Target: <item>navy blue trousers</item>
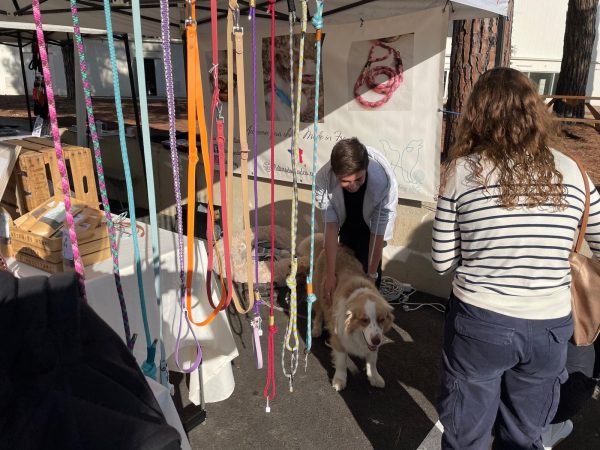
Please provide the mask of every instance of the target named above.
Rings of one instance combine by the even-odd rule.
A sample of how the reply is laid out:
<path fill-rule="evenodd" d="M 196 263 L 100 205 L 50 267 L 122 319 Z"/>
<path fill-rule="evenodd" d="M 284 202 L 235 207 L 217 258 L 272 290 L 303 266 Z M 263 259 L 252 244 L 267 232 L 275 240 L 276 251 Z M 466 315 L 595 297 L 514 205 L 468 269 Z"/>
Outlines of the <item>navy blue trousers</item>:
<path fill-rule="evenodd" d="M 565 367 L 568 341 L 573 333 L 572 316 L 547 320 L 529 320 L 510 317 L 464 303 L 452 295 L 446 311 L 443 350 L 443 376 L 438 411 L 444 430 L 441 448 L 460 450 L 490 450 L 493 429 L 495 449 L 543 449 L 541 438 L 542 428 L 552 420 L 559 402 L 560 386 L 567 378 Z"/>

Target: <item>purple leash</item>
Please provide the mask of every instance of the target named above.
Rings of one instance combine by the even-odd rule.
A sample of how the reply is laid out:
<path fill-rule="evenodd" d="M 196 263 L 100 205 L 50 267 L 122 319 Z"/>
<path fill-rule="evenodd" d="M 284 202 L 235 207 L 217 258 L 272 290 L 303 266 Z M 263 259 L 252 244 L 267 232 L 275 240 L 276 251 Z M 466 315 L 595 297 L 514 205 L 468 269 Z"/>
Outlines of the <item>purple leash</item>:
<path fill-rule="evenodd" d="M 176 125 L 175 102 L 170 41 L 169 14 L 169 7 L 168 0 L 160 0 L 164 71 L 166 84 L 169 124 L 169 131 L 170 151 L 176 203 L 177 229 L 178 233 L 177 240 L 177 256 L 179 264 L 180 282 L 180 309 L 179 324 L 175 352 L 175 360 L 178 368 L 185 373 L 190 373 L 198 368 L 202 361 L 202 350 L 188 317 L 185 305 L 185 288 L 183 221 L 179 168 L 179 162 L 176 138 Z M 184 317 L 188 328 L 191 332 L 197 349 L 197 356 L 190 368 L 184 369 L 179 358 L 182 328 Z"/>

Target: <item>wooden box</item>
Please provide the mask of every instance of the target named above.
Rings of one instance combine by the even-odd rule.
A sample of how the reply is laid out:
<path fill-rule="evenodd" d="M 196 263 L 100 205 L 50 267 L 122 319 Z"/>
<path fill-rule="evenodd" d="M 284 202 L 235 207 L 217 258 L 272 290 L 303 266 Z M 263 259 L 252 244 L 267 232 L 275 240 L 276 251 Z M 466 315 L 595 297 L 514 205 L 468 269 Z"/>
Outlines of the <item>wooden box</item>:
<path fill-rule="evenodd" d="M 40 269 L 53 273 L 63 271 L 63 234 L 67 229 L 64 217 L 64 205 L 59 197 L 54 197 L 18 219 L 12 224 L 10 232 L 12 252 L 17 260 Z M 104 215 L 100 210 L 89 207 L 82 202 L 73 199 L 73 211 L 80 252 L 84 266 L 110 258 L 110 244 Z"/>
<path fill-rule="evenodd" d="M 22 216 L 54 196 L 62 198 L 61 178 L 52 140 L 41 138 L 29 137 L 24 139 L 5 140 L 0 143 L 4 148 L 12 149 L 18 156 L 11 178 L 8 182 L 3 200 L 4 206 L 8 209 L 18 210 Z M 94 167 L 90 149 L 75 146 L 63 145 L 63 152 L 72 196 L 94 207 L 98 207 L 98 195 L 96 185 Z"/>

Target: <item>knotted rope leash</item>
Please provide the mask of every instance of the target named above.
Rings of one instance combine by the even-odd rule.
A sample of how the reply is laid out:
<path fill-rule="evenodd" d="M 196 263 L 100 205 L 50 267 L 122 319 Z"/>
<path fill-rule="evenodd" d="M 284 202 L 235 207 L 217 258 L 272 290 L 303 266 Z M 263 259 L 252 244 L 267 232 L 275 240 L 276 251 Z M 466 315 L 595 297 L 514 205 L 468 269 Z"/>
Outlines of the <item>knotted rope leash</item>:
<path fill-rule="evenodd" d="M 39 54 L 41 60 L 49 110 L 49 115 L 58 167 L 61 178 L 61 186 L 64 197 L 64 203 L 69 237 L 72 249 L 75 268 L 78 277 L 82 298 L 86 300 L 84 267 L 80 255 L 71 207 L 70 188 L 59 132 L 52 81 L 45 41 L 39 0 L 33 0 L 32 4 L 39 50 Z"/>
<path fill-rule="evenodd" d="M 260 304 L 262 303 L 260 293 L 258 286 L 259 282 L 259 276 L 258 271 L 259 263 L 258 240 L 258 229 L 259 225 L 258 216 L 258 155 L 257 132 L 257 62 L 256 39 L 256 0 L 251 0 L 250 5 L 250 16 L 252 31 L 252 62 L 253 84 L 253 165 L 254 213 L 254 262 L 255 276 L 254 293 L 255 297 L 254 312 L 254 317 L 251 322 L 253 330 L 253 347 L 257 369 L 262 369 L 263 365 L 262 350 L 260 340 L 262 333 L 262 320 L 260 314 Z"/>
<path fill-rule="evenodd" d="M 234 41 L 235 61 L 235 65 L 237 69 L 237 88 L 238 92 L 237 101 L 238 111 L 241 166 L 241 177 L 243 216 L 243 221 L 245 244 L 248 291 L 248 308 L 244 309 L 235 296 L 234 303 L 237 311 L 241 314 L 246 314 L 251 311 L 254 305 L 254 289 L 252 265 L 252 252 L 249 210 L 248 175 L 248 157 L 249 151 L 247 139 L 246 128 L 245 89 L 244 64 L 243 37 L 243 27 L 240 26 L 240 13 L 237 0 L 230 0 L 229 4 L 228 21 L 233 19 L 233 33 L 231 37 Z"/>
<path fill-rule="evenodd" d="M 362 105 L 369 108 L 377 108 L 387 103 L 395 91 L 400 85 L 403 79 L 403 65 L 400 53 L 392 47 L 387 45 L 381 40 L 376 40 L 370 48 L 367 60 L 355 83 L 354 90 L 354 95 L 357 101 Z M 371 101 L 364 99 L 360 93 L 361 85 L 365 85 L 371 90 L 383 96 L 379 101 Z M 381 65 L 371 68 L 372 64 L 386 60 L 389 56 L 393 58 L 393 67 L 389 66 Z M 375 51 L 380 47 L 386 51 L 382 56 L 375 56 Z M 381 83 L 377 82 L 376 78 L 381 75 L 389 77 L 386 81 Z"/>
<path fill-rule="evenodd" d="M 275 226 L 274 195 L 274 172 L 275 163 L 274 159 L 275 151 L 275 131 L 274 127 L 275 119 L 275 12 L 275 0 L 269 0 L 268 11 L 271 15 L 270 63 L 271 100 L 270 131 L 270 154 L 271 180 L 270 189 L 271 211 L 271 248 L 275 249 L 275 236 L 273 231 Z M 270 412 L 270 402 L 275 398 L 276 392 L 275 367 L 274 354 L 274 337 L 277 331 L 275 324 L 274 311 L 274 252 L 272 251 L 270 257 L 270 294 L 269 317 L 268 354 L 268 362 L 267 379 L 263 394 L 267 400 L 266 405 L 266 413 Z"/>
<path fill-rule="evenodd" d="M 308 356 L 312 347 L 312 331 L 311 326 L 312 305 L 317 299 L 313 288 L 314 252 L 315 218 L 316 174 L 317 168 L 318 142 L 317 138 L 318 134 L 319 108 L 320 73 L 321 57 L 321 42 L 323 22 L 322 14 L 324 5 L 322 0 L 316 0 L 316 11 L 312 19 L 312 24 L 316 31 L 315 39 L 316 57 L 316 66 L 315 95 L 313 131 L 314 138 L 313 143 L 312 187 L 311 192 L 311 220 L 310 243 L 310 261 L 309 274 L 306 281 L 307 285 L 307 326 L 305 356 L 305 371 L 308 361 Z"/>
<path fill-rule="evenodd" d="M 297 327 L 297 283 L 296 279 L 297 273 L 296 241 L 298 222 L 298 186 L 296 168 L 296 160 L 299 149 L 299 135 L 301 106 L 302 82 L 304 55 L 304 44 L 307 25 L 307 0 L 301 0 L 301 32 L 299 50 L 299 59 L 296 92 L 296 107 L 291 111 L 294 122 L 291 158 L 293 179 L 293 195 L 291 219 L 291 271 L 286 280 L 287 285 L 290 290 L 290 314 L 282 351 L 282 364 L 283 372 L 289 381 L 290 392 L 293 392 L 293 378 L 297 370 L 299 342 Z M 290 79 L 290 86 L 293 91 L 293 20 L 291 16 L 295 15 L 290 11 L 290 64 L 291 68 Z M 285 349 L 291 352 L 290 369 L 288 373 L 285 364 Z M 293 346 L 291 343 L 293 337 Z"/>
<path fill-rule="evenodd" d="M 127 347 L 132 351 L 137 335 L 131 336 L 127 308 L 125 301 L 120 274 L 117 237 L 117 232 L 111 214 L 107 192 L 103 166 L 102 153 L 97 132 L 93 108 L 91 93 L 91 86 L 89 79 L 85 48 L 81 34 L 79 22 L 79 18 L 76 0 L 70 0 L 71 11 L 75 40 L 79 56 L 79 63 L 89 128 L 93 146 L 99 186 L 104 213 L 106 219 L 112 258 L 113 260 L 113 273 L 121 311 Z"/>
<path fill-rule="evenodd" d="M 123 162 L 128 201 L 128 205 L 131 227 L 131 233 L 133 242 L 136 273 L 144 330 L 147 346 L 147 360 L 142 364 L 142 369 L 145 375 L 155 379 L 156 368 L 154 364 L 155 348 L 155 344 L 151 341 L 146 309 L 143 283 L 141 259 L 137 228 L 131 171 L 128 156 L 125 134 L 125 127 L 121 100 L 119 78 L 113 34 L 111 13 L 109 0 L 104 0 L 104 7 L 107 35 L 107 40 L 111 62 L 112 76 L 119 135 L 121 154 Z M 153 362 L 147 365 L 148 360 Z"/>
<path fill-rule="evenodd" d="M 169 18 L 169 5 L 168 0 L 160 0 L 161 14 L 161 33 L 163 49 L 163 62 L 166 86 L 169 123 L 169 132 L 170 152 L 174 186 L 174 194 L 176 201 L 177 231 L 177 243 L 176 252 L 179 265 L 180 284 L 179 297 L 179 328 L 176 343 L 176 360 L 179 367 L 179 353 L 183 320 L 184 321 L 185 297 L 184 247 L 182 206 L 179 167 L 179 158 L 176 140 L 176 122 L 174 89 L 171 52 L 171 44 Z M 160 324 L 161 348 L 161 363 L 160 367 L 161 383 L 167 387 L 169 383 L 167 366 L 162 356 L 165 352 L 162 337 L 162 318 Z M 196 361 L 192 365 L 194 371 L 201 361 L 201 348 L 193 328 L 185 314 L 185 321 L 188 329 L 192 334 L 197 351 Z"/>

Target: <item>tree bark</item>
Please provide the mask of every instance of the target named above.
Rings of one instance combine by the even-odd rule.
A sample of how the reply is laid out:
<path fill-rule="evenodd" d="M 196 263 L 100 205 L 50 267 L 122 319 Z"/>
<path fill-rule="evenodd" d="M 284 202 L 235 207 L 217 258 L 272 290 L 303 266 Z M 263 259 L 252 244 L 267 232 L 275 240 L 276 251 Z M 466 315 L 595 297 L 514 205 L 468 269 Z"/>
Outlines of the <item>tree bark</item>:
<path fill-rule="evenodd" d="M 67 90 L 67 99 L 75 99 L 75 83 L 74 60 L 74 45 L 73 40 L 69 39 L 61 42 L 61 48 L 65 73 L 65 77 Z"/>
<path fill-rule="evenodd" d="M 591 60 L 596 34 L 596 17 L 598 5 L 598 0 L 569 0 L 566 21 L 562 62 L 556 89 L 556 95 L 568 95 L 585 96 Z M 554 110 L 558 115 L 583 118 L 584 114 L 584 105 L 582 101 L 572 106 L 560 101 L 555 103 Z"/>
<path fill-rule="evenodd" d="M 484 72 L 498 65 L 509 66 L 512 50 L 511 46 L 512 24 L 514 1 L 509 0 L 507 18 L 492 18 L 454 21 L 453 28 L 448 94 L 446 110 L 457 113 L 461 112 L 474 84 Z M 444 152 L 446 155 L 453 142 L 458 118 L 457 114 L 446 114 L 445 119 Z"/>

